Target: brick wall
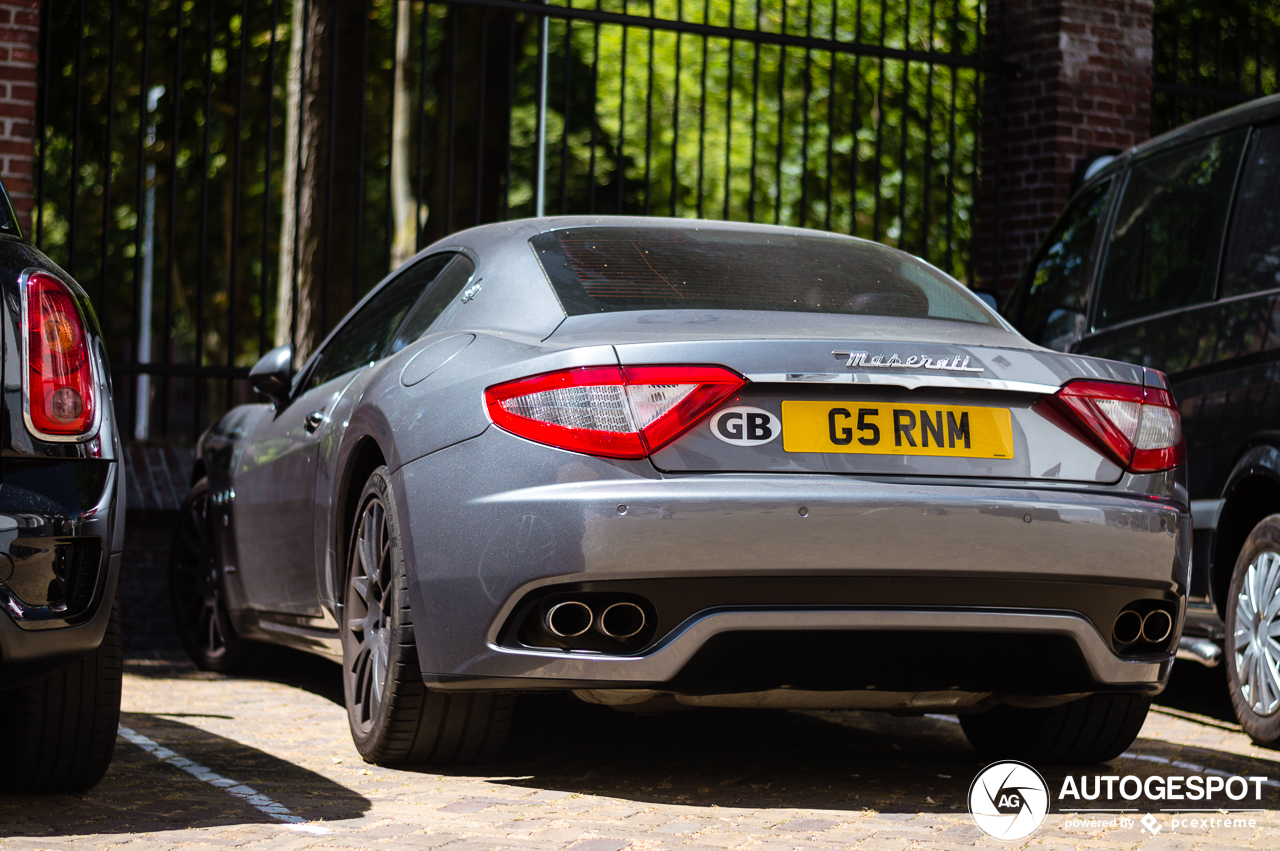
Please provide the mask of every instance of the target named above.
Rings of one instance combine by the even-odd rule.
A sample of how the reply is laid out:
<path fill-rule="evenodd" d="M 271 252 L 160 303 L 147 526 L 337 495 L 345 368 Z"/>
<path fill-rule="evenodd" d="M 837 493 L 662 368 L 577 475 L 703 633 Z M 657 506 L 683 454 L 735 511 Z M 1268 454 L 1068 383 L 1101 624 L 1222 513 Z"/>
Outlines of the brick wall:
<path fill-rule="evenodd" d="M 9 194 L 24 233 L 30 234 L 32 213 L 36 114 L 37 49 L 39 33 L 39 0 L 0 0 L 0 176 Z"/>
<path fill-rule="evenodd" d="M 978 277 L 982 285 L 1007 293 L 1015 283 L 1041 240 L 1069 198 L 1072 173 L 1083 157 L 1132 146 L 1148 138 L 1151 122 L 1153 9 L 1150 0 L 1006 0 L 1005 59 L 1022 67 L 1020 75 L 1003 80 L 1003 116 L 997 107 L 1000 83 L 993 74 L 988 80 L 984 133 L 983 177 L 979 237 L 975 246 Z M 994 16 L 987 24 L 994 42 L 1000 23 Z M 995 244 L 997 198 L 999 202 L 999 245 Z"/>

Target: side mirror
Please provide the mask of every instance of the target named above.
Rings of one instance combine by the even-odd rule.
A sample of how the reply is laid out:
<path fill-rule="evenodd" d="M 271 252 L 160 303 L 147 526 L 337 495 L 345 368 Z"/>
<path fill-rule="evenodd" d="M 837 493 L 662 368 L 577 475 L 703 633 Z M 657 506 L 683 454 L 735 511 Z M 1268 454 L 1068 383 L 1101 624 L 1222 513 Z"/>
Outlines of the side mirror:
<path fill-rule="evenodd" d="M 267 396 L 278 408 L 287 400 L 293 376 L 293 350 L 291 344 L 285 344 L 268 352 L 250 370 L 249 377 L 252 387 L 258 392 Z"/>

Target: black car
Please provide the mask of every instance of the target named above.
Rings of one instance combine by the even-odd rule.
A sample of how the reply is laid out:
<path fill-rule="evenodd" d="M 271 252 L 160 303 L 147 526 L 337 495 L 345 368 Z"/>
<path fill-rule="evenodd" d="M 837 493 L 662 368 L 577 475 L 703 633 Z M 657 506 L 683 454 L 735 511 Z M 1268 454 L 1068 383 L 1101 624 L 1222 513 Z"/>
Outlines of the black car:
<path fill-rule="evenodd" d="M 1225 649 L 1232 701 L 1243 727 L 1258 744 L 1280 746 L 1280 95 L 1213 115 L 1146 142 L 1096 169 L 1060 217 L 1004 307 L 1004 316 L 1031 340 L 1049 348 L 1132 362 L 1166 372 L 1179 407 L 1187 444 L 1194 527 L 1191 592 L 1180 656 L 1214 664 Z"/>
<path fill-rule="evenodd" d="M 69 275 L 23 238 L 6 193 L 0 186 L 0 350 L 5 387 L 0 418 L 0 644 L 0 738 L 4 743 L 5 770 L 0 773 L 0 792 L 59 792 L 83 790 L 99 782 L 111 760 L 118 724 L 122 670 L 119 603 L 115 600 L 124 526 L 124 478 L 105 353 L 98 324 L 86 293 Z"/>

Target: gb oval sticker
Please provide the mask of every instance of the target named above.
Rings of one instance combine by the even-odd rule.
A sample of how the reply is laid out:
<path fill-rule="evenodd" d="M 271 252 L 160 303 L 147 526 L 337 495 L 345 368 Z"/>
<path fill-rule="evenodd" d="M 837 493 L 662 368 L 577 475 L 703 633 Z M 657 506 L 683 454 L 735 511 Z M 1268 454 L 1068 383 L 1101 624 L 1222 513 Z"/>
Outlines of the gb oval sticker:
<path fill-rule="evenodd" d="M 734 406 L 717 412 L 710 420 L 710 429 L 714 436 L 724 442 L 739 446 L 755 446 L 768 443 L 781 434 L 782 426 L 780 419 L 771 412 L 754 407 Z"/>

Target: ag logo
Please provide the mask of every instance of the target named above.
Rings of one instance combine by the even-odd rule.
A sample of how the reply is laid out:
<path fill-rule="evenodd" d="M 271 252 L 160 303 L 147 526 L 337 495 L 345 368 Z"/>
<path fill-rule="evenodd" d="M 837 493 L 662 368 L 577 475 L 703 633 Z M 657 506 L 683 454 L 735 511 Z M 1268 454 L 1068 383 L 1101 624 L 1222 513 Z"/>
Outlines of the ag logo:
<path fill-rule="evenodd" d="M 768 443 L 778 436 L 782 429 L 779 418 L 766 410 L 753 407 L 739 406 L 725 409 L 715 414 L 710 421 L 710 428 L 714 436 L 727 443 L 740 446 L 753 446 Z"/>
<path fill-rule="evenodd" d="M 1027 837 L 1041 825 L 1049 809 L 1050 797 L 1046 783 L 1038 771 L 1026 764 L 1014 761 L 1001 761 L 988 766 L 973 781 L 969 793 L 969 809 L 978 827 L 991 837 L 1001 840 L 1017 840 Z"/>

